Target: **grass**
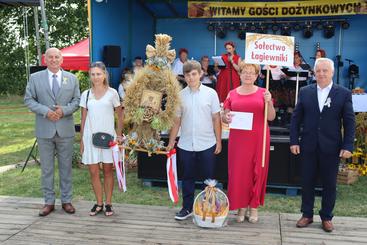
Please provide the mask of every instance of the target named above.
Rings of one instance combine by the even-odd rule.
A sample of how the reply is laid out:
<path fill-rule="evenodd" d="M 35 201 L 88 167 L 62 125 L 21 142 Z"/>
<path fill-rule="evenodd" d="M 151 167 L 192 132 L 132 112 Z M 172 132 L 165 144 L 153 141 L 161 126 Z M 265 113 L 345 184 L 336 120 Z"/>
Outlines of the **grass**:
<path fill-rule="evenodd" d="M 0 102 L 0 166 L 16 163 L 24 161 L 28 154 L 34 141 L 34 127 L 33 129 L 34 121 L 34 114 L 29 112 L 27 108 L 23 104 L 23 98 L 18 96 L 12 97 L 0 97 Z"/>
<path fill-rule="evenodd" d="M 0 97 L 0 166 L 24 161 L 34 141 L 34 114 L 28 112 L 27 108 L 23 105 L 23 99 L 20 97 Z M 171 207 L 175 205 L 169 199 L 166 187 L 144 187 L 141 181 L 137 177 L 137 171 L 129 171 L 127 175 L 127 185 L 128 191 L 125 193 L 119 192 L 116 184 L 113 196 L 113 202 L 121 203 L 169 206 Z M 32 197 L 42 197 L 41 186 L 40 182 L 41 178 L 40 168 L 36 165 L 27 167 L 24 173 L 20 173 L 20 169 L 14 169 L 0 174 L 0 195 Z M 350 216 L 367 217 L 367 205 L 365 204 L 367 199 L 367 177 L 360 177 L 359 181 L 353 185 L 338 185 L 337 201 L 334 214 L 340 216 Z M 261 207 L 261 211 L 299 213 L 301 200 L 300 196 L 293 197 L 275 194 L 266 194 L 265 207 Z M 74 200 L 95 200 L 93 192 L 91 188 L 89 174 L 86 169 L 73 168 L 73 186 Z M 59 183 L 57 169 L 56 167 L 55 180 L 55 190 L 59 197 Z M 320 197 L 317 197 L 315 204 L 315 214 L 320 207 Z M 75 113 L 76 117 L 75 122 L 79 122 L 80 118 L 80 113 Z"/>
<path fill-rule="evenodd" d="M 2 166 L 22 162 L 24 162 L 35 140 L 34 131 L 34 125 L 35 117 L 34 113 L 30 112 L 23 102 L 23 97 L 17 96 L 2 96 L 0 100 L 0 166 Z M 75 122 L 80 122 L 80 113 L 75 113 Z"/>

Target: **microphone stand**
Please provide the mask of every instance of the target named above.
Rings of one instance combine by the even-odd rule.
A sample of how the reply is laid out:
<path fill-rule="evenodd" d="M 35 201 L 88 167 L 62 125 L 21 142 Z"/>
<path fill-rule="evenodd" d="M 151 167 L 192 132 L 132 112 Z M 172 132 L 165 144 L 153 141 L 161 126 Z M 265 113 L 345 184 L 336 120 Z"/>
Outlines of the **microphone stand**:
<path fill-rule="evenodd" d="M 234 89 L 233 88 L 232 73 L 232 67 L 233 65 L 231 61 L 233 61 L 233 58 L 229 52 L 228 54 L 228 58 L 230 70 L 230 90 Z"/>

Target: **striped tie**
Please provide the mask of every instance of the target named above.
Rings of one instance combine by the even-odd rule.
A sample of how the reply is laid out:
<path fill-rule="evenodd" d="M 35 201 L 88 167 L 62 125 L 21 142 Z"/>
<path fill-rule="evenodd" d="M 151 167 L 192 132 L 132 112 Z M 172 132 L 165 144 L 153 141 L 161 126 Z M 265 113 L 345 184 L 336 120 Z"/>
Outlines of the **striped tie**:
<path fill-rule="evenodd" d="M 51 76 L 53 77 L 52 82 L 52 91 L 55 97 L 57 96 L 60 88 L 57 80 L 57 76 L 58 75 L 54 74 Z"/>

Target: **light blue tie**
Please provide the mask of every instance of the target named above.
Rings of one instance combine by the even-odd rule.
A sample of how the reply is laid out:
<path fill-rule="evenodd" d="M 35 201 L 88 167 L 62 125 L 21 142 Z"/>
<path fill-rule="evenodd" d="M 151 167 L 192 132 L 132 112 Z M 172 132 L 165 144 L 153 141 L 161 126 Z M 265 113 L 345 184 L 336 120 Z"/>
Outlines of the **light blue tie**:
<path fill-rule="evenodd" d="M 52 77 L 53 77 L 52 82 L 52 91 L 55 97 L 57 96 L 60 89 L 57 79 L 57 75 L 55 74 L 53 74 Z"/>

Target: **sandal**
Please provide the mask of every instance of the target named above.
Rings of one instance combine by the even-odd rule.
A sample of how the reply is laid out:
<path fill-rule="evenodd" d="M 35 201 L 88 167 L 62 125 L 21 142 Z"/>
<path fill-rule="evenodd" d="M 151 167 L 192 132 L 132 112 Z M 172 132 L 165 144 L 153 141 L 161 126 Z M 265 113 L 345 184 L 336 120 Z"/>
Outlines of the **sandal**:
<path fill-rule="evenodd" d="M 238 209 L 238 212 L 236 220 L 239 224 L 240 223 L 244 222 L 246 213 L 247 213 L 247 208 L 242 208 Z"/>
<path fill-rule="evenodd" d="M 95 204 L 91 210 L 90 211 L 90 216 L 94 216 L 103 211 L 103 204 L 101 205 Z"/>
<path fill-rule="evenodd" d="M 105 207 L 105 213 L 104 211 L 105 216 L 111 216 L 115 213 L 114 212 L 112 209 L 112 205 L 110 204 L 106 204 Z"/>
<path fill-rule="evenodd" d="M 250 215 L 248 221 L 251 223 L 257 223 L 258 221 L 258 212 L 256 208 L 250 208 Z"/>

